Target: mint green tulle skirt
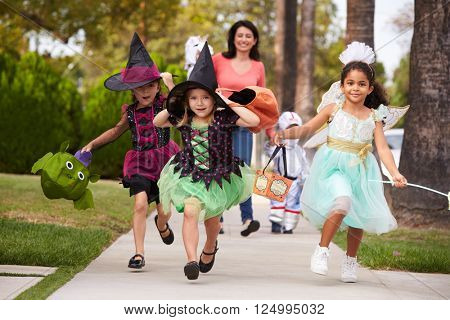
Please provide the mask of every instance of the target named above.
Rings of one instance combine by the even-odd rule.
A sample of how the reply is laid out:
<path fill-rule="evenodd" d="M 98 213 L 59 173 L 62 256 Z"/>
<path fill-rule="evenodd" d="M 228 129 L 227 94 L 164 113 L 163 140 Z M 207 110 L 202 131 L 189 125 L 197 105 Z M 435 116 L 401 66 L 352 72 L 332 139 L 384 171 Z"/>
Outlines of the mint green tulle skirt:
<path fill-rule="evenodd" d="M 193 182 L 191 176 L 181 177 L 181 171 L 174 172 L 175 164 L 170 165 L 172 158 L 162 170 L 158 184 L 160 195 L 160 201 L 165 212 L 169 212 L 172 203 L 179 213 L 184 213 L 185 200 L 195 198 L 200 202 L 201 210 L 198 220 L 206 220 L 213 217 L 221 215 L 224 211 L 247 200 L 252 195 L 253 185 L 255 175 L 251 168 L 246 165 L 240 167 L 242 178 L 232 172 L 229 182 L 222 178 L 222 188 L 214 179 L 211 183 L 208 189 L 203 181 Z"/>
<path fill-rule="evenodd" d="M 369 153 L 364 162 L 355 165 L 358 159 L 356 154 L 333 149 L 324 144 L 317 152 L 314 158 L 309 175 L 305 183 L 301 197 L 302 212 L 307 219 L 318 228 L 322 227 L 325 221 L 329 217 L 330 213 L 339 210 L 345 211 L 346 215 L 341 226 L 341 230 L 349 227 L 359 228 L 371 233 L 381 234 L 396 229 L 397 222 L 391 213 L 385 198 L 382 183 L 368 181 L 372 180 L 382 180 L 378 164 L 373 154 Z"/>

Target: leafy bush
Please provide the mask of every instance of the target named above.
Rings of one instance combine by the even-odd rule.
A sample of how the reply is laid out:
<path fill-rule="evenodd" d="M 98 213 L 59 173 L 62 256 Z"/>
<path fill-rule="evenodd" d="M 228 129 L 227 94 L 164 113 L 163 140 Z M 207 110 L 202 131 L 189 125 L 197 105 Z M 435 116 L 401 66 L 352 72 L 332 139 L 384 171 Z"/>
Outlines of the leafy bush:
<path fill-rule="evenodd" d="M 19 61 L 4 53 L 0 57 L 0 119 L 0 172 L 29 173 L 34 162 L 49 151 L 57 151 L 59 146 L 62 141 L 69 139 L 73 148 L 80 142 L 79 125 L 81 114 L 81 97 L 75 85 L 69 80 L 56 73 L 53 68 L 48 65 L 43 58 L 34 53 L 28 53 L 22 56 Z"/>

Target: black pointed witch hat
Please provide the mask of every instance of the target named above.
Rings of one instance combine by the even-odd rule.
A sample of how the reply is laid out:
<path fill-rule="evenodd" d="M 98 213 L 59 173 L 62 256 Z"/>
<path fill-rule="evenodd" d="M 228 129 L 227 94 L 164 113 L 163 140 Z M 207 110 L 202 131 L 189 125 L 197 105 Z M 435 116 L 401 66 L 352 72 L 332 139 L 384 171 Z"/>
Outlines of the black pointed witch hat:
<path fill-rule="evenodd" d="M 218 85 L 210 52 L 207 41 L 205 43 L 201 51 L 188 80 L 178 84 L 170 91 L 167 100 L 167 109 L 170 114 L 180 118 L 184 113 L 183 101 L 186 91 L 190 89 L 199 88 L 206 90 L 214 97 L 217 107 L 227 107 L 227 105 L 215 91 L 217 89 Z"/>
<path fill-rule="evenodd" d="M 161 78 L 160 73 L 156 65 L 151 58 L 138 35 L 134 33 L 130 46 L 129 57 L 126 68 L 119 73 L 112 76 L 105 80 L 104 85 L 107 88 L 114 91 L 122 91 L 137 88 Z"/>

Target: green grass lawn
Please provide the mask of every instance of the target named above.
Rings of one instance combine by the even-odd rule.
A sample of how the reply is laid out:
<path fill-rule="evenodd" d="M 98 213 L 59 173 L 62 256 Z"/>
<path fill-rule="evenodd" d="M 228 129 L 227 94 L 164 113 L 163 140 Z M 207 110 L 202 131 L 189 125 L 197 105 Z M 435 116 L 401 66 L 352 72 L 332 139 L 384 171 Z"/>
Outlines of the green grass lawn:
<path fill-rule="evenodd" d="M 398 270 L 415 272 L 438 273 L 450 274 L 450 231 L 437 229 L 401 229 L 379 236 L 375 235 L 364 234 L 363 241 L 358 253 L 358 259 L 361 264 L 369 268 L 387 270 Z M 333 241 L 345 251 L 346 246 L 346 232 L 339 232 L 336 236 Z"/>
<path fill-rule="evenodd" d="M 90 184 L 89 188 L 93 191 L 96 208 L 82 211 L 74 210 L 72 201 L 64 200 L 49 200 L 44 197 L 41 189 L 39 176 L 0 174 L 0 264 L 58 267 L 55 273 L 46 277 L 36 285 L 18 296 L 17 299 L 44 299 L 82 270 L 110 244 L 117 237 L 131 228 L 132 206 L 133 202 L 121 185 L 114 181 L 100 181 L 95 184 Z"/>
<path fill-rule="evenodd" d="M 80 229 L 49 224 L 39 224 L 6 219 L 0 219 L 1 236 L 0 241 L 0 264 L 59 267 L 55 273 L 46 277 L 34 287 L 21 294 L 17 299 L 41 299 L 45 298 L 84 268 L 93 259 L 101 253 L 103 249 L 111 240 L 113 232 L 99 228 L 84 228 Z"/>
<path fill-rule="evenodd" d="M 80 227 L 98 227 L 110 230 L 116 235 L 125 232 L 131 227 L 132 207 L 133 201 L 128 194 L 128 190 L 123 188 L 117 181 L 102 180 L 94 184 L 88 184 L 94 196 L 95 209 L 81 210 L 74 209 L 73 202 L 65 199 L 49 200 L 43 194 L 40 184 L 40 176 L 0 174 L 0 217 L 5 218 L 11 218 L 31 222 L 38 222 L 49 223 L 67 226 Z"/>

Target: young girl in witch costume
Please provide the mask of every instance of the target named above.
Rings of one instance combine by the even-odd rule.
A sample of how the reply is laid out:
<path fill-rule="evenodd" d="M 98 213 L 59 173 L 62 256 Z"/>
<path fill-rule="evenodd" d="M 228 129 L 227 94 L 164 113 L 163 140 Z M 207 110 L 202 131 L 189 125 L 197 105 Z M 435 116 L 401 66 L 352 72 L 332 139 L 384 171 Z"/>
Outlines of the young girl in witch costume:
<path fill-rule="evenodd" d="M 164 243 L 170 245 L 174 240 L 174 235 L 167 222 L 170 217 L 170 209 L 164 213 L 159 200 L 159 192 L 157 184 L 161 170 L 171 156 L 178 152 L 179 148 L 170 138 L 170 133 L 169 129 L 156 128 L 153 124 L 154 116 L 163 110 L 163 106 L 165 99 L 160 92 L 160 80 L 161 77 L 170 90 L 174 85 L 170 74 L 160 74 L 156 66 L 136 33 L 135 32 L 130 47 L 130 55 L 126 68 L 120 73 L 109 77 L 104 84 L 106 88 L 115 91 L 131 90 L 135 101 L 130 105 L 122 105 L 122 117 L 116 126 L 106 131 L 85 146 L 81 151 L 89 151 L 100 147 L 117 139 L 129 128 L 132 133 L 132 150 L 128 151 L 125 157 L 123 168 L 123 186 L 130 189 L 130 196 L 134 196 L 135 201 L 134 205 L 133 226 L 136 253 L 129 261 L 128 268 L 141 269 L 145 265 L 144 252 L 144 242 L 146 227 L 146 215 L 149 203 L 156 201 L 157 205 L 157 213 L 155 220 L 157 228 Z"/>
<path fill-rule="evenodd" d="M 356 256 L 364 231 L 380 234 L 395 229 L 397 224 L 389 209 L 384 194 L 382 184 L 369 180 L 382 180 L 380 170 L 375 157 L 371 152 L 373 138 L 380 157 L 392 176 L 395 187 L 405 187 L 407 182 L 397 169 L 383 132 L 383 121 L 388 115 L 387 101 L 381 86 L 375 82 L 375 70 L 369 65 L 374 61 L 374 54 L 371 48 L 361 43 L 353 43 L 338 57 L 345 65 L 342 71 L 340 88 L 345 97 L 344 101 L 327 105 L 316 116 L 303 126 L 280 131 L 275 135 L 274 142 L 279 145 L 281 139 L 292 139 L 303 138 L 319 129 L 328 122 L 328 133 L 326 143 L 321 146 L 314 158 L 309 176 L 306 181 L 301 198 L 302 212 L 309 221 L 318 227 L 322 227 L 321 239 L 311 259 L 311 271 L 325 276 L 328 270 L 329 243 L 341 225 L 348 227 L 347 242 L 347 251 L 342 264 L 341 279 L 345 282 L 356 282 L 357 261 Z"/>
<path fill-rule="evenodd" d="M 159 181 L 160 195 L 164 210 L 168 211 L 172 202 L 178 212 L 184 213 L 182 232 L 188 262 L 183 269 L 188 280 L 196 280 L 200 272 L 205 273 L 210 271 L 213 266 L 217 249 L 217 237 L 220 230 L 220 216 L 225 210 L 246 200 L 251 196 L 254 176 L 251 170 L 242 160 L 233 156 L 232 143 L 232 131 L 235 126 L 251 127 L 258 126 L 260 119 L 256 114 L 216 93 L 217 83 L 210 53 L 206 42 L 188 80 L 172 88 L 167 101 L 167 108 L 155 117 L 154 124 L 159 127 L 176 126 L 181 132 L 185 148 L 170 160 L 163 170 Z M 198 220 L 204 220 L 207 238 L 201 256 L 197 259 L 197 248 L 199 239 Z"/>

